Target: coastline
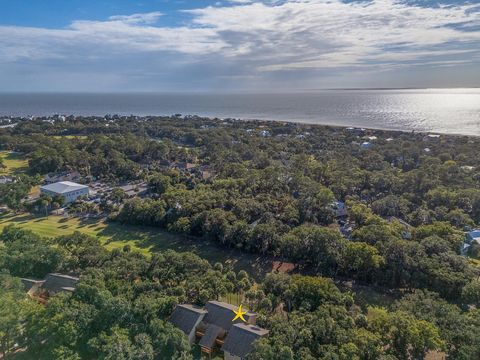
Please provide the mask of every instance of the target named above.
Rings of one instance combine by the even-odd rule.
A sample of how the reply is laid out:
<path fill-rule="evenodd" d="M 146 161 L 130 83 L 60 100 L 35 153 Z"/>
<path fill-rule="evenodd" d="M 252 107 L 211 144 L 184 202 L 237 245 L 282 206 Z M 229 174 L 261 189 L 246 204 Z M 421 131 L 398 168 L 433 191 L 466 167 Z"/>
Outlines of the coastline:
<path fill-rule="evenodd" d="M 330 127 L 344 130 L 350 128 L 363 129 L 367 131 L 377 131 L 392 132 L 396 133 L 411 134 L 411 133 L 424 135 L 431 134 L 435 134 L 447 136 L 464 137 L 469 137 L 480 138 L 480 134 L 472 134 L 454 133 L 431 130 L 432 131 L 424 130 L 417 130 L 413 129 L 409 130 L 395 129 L 383 127 L 367 127 L 355 125 L 342 125 L 323 123 L 311 123 L 300 120 L 295 120 L 289 121 L 285 120 L 265 119 L 245 119 L 242 118 L 238 119 L 233 119 L 231 120 L 245 121 L 260 122 L 264 122 L 271 123 L 269 122 L 284 123 L 293 123 L 308 126 Z M 206 117 L 207 118 L 213 120 L 216 118 Z M 223 118 L 222 120 L 227 120 L 231 118 Z"/>
<path fill-rule="evenodd" d="M 188 121 L 197 118 L 212 121 L 224 121 L 264 123 L 297 124 L 303 126 L 328 127 L 343 130 L 350 128 L 363 129 L 367 131 L 377 131 L 407 134 L 419 134 L 423 135 L 432 134 L 436 134 L 446 136 L 480 138 L 480 134 L 469 134 L 450 132 L 438 130 L 431 130 L 403 129 L 375 126 L 362 126 L 354 124 L 339 124 L 335 121 L 329 122 L 310 122 L 304 119 L 292 120 L 282 120 L 270 118 L 253 118 L 231 117 L 220 117 L 209 115 L 189 114 L 183 115 L 178 120 Z M 115 113 L 110 116 L 129 117 L 138 117 L 139 119 L 152 117 L 165 118 L 173 117 L 173 115 L 157 114 L 154 115 L 150 114 L 145 115 L 132 113 L 131 114 L 121 113 Z M 31 115 L 27 116 L 9 115 L 1 115 L 0 120 L 3 118 L 12 118 L 30 120 L 30 118 L 48 118 L 60 115 L 53 113 L 49 115 Z M 59 116 L 76 116 L 90 118 L 96 117 L 103 118 L 107 115 L 98 115 L 73 113 L 68 115 L 63 114 Z M 13 127 L 16 125 L 13 124 L 0 126 L 0 128 Z"/>
<path fill-rule="evenodd" d="M 196 114 L 201 117 L 210 118 L 271 121 L 316 125 L 363 128 L 390 131 L 433 133 L 452 135 L 480 136 L 480 89 L 468 88 L 469 89 L 352 90 L 328 90 L 298 93 L 258 94 L 249 93 L 233 94 L 197 93 L 193 94 L 159 93 L 23 93 L 0 93 L 0 118 L 11 116 L 15 117 L 46 116 L 61 114 L 90 117 L 103 117 L 107 114 L 168 117 L 174 114 Z"/>

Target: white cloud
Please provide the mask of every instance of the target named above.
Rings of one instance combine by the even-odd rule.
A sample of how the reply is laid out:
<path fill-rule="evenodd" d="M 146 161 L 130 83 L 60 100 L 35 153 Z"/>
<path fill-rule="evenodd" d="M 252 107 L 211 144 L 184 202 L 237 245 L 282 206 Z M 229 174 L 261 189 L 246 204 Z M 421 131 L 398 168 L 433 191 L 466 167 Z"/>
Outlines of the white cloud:
<path fill-rule="evenodd" d="M 142 53 L 162 61 L 162 54 L 178 54 L 174 61 L 179 64 L 216 61 L 227 73 L 218 74 L 219 77 L 243 78 L 274 72 L 338 69 L 400 68 L 423 65 L 458 64 L 478 63 L 480 52 L 480 11 L 477 5 L 454 5 L 435 7 L 416 6 L 395 0 L 377 0 L 345 3 L 339 0 L 314 0 L 266 1 L 230 0 L 213 6 L 185 11 L 192 17 L 181 26 L 162 26 L 162 12 L 113 16 L 103 21 L 76 20 L 67 28 L 53 29 L 13 26 L 0 26 L 0 63 L 37 62 L 52 60 L 91 59 L 112 59 L 116 57 Z"/>
<path fill-rule="evenodd" d="M 158 20 L 163 14 L 160 12 L 153 12 L 149 13 L 144 13 L 128 15 L 118 15 L 109 17 L 109 20 L 114 21 L 119 21 L 132 24 L 140 24 L 138 23 L 152 24 L 158 21 Z"/>

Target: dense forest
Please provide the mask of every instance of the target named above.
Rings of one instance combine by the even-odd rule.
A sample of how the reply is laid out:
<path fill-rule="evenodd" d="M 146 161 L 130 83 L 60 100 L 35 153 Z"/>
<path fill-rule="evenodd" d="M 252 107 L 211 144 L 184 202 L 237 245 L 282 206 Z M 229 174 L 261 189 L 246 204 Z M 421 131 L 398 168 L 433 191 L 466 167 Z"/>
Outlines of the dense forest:
<path fill-rule="evenodd" d="M 200 304 L 235 292 L 252 308 L 260 313 L 260 325 L 270 330 L 269 336 L 256 344 L 250 359 L 422 359 L 428 354 L 444 354 L 450 359 L 480 359 L 480 289 L 479 246 L 473 243 L 465 257 L 459 253 L 466 233 L 480 224 L 480 138 L 317 126 L 289 123 L 209 119 L 176 116 L 170 117 L 63 117 L 11 120 L 16 126 L 0 129 L 0 150 L 19 152 L 28 160 L 28 169 L 13 182 L 0 185 L 0 203 L 17 212 L 60 208 L 62 200 L 41 197 L 34 202 L 24 201 L 30 191 L 47 174 L 77 170 L 86 181 L 102 181 L 115 187 L 124 182 L 147 183 L 148 195 L 129 197 L 118 187 L 97 204 L 81 199 L 68 206 L 72 214 L 94 213 L 121 224 L 152 226 L 224 247 L 290 262 L 295 265 L 294 274 L 272 273 L 255 282 L 245 271 L 235 273 L 227 264 L 210 264 L 192 253 L 158 252 L 148 258 L 126 247 L 122 250 L 105 251 L 98 239 L 79 234 L 47 239 L 10 225 L 1 234 L 0 351 L 9 356 L 46 359 L 191 359 L 193 353 L 184 335 L 167 321 L 176 303 L 189 302 Z M 75 293 L 55 296 L 45 306 L 25 297 L 19 277 L 41 278 L 52 271 L 82 275 Z M 396 295 L 387 306 L 357 300 L 356 293 L 339 285 L 348 282 Z M 339 215 L 337 204 L 345 203 L 346 211 Z M 12 353 L 13 344 L 24 351 Z"/>

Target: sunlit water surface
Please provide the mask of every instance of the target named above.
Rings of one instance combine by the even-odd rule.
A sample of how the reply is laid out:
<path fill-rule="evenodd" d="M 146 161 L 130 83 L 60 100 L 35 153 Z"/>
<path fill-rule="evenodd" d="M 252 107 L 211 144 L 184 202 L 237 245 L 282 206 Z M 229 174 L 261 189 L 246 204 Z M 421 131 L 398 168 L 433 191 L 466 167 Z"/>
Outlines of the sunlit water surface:
<path fill-rule="evenodd" d="M 287 94 L 140 94 L 0 94 L 0 115 L 39 115 L 62 114 L 91 115 L 119 114 L 126 115 L 169 115 L 177 113 L 225 118 L 230 117 L 235 118 L 277 120 L 348 126 L 356 126 L 411 131 L 430 131 L 474 135 L 480 135 L 480 89 L 427 89 L 423 90 L 334 90 Z"/>

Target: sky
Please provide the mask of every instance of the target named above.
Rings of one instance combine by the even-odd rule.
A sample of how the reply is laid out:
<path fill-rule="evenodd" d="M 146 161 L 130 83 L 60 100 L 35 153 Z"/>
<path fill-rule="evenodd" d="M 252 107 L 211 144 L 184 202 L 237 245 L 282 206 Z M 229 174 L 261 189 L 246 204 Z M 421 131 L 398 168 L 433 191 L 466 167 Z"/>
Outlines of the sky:
<path fill-rule="evenodd" d="M 480 0 L 257 0 L 177 0 L 0 0 L 0 92 L 287 92 L 334 88 L 447 87 L 480 87 Z"/>

